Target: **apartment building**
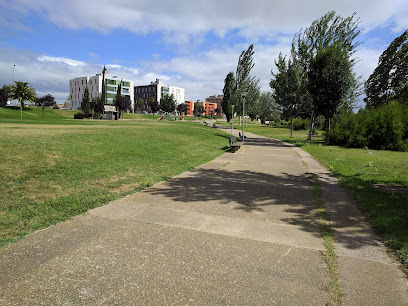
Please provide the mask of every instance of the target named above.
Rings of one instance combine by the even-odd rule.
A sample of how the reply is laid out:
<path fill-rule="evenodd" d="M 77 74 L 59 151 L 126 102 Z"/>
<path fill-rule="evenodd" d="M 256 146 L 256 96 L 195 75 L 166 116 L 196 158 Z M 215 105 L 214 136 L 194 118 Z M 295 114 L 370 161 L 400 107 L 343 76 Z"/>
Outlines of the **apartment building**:
<path fill-rule="evenodd" d="M 85 91 L 85 88 L 88 87 L 89 94 L 91 101 L 93 97 L 98 97 L 101 92 L 102 94 L 102 73 L 90 77 L 86 76 L 73 79 L 69 81 L 70 103 L 70 108 L 77 110 L 81 108 L 82 99 Z M 133 107 L 134 101 L 133 81 L 119 78 L 117 76 L 109 77 L 106 68 L 105 71 L 105 88 L 106 92 L 105 103 L 107 109 L 112 110 L 112 107 L 107 106 L 113 106 L 119 84 L 122 84 L 121 88 L 121 94 L 126 96 L 127 95 L 129 96 Z"/>
<path fill-rule="evenodd" d="M 160 100 L 163 96 L 172 94 L 175 100 L 177 105 L 184 102 L 185 98 L 185 89 L 183 88 L 172 86 L 168 86 L 164 85 L 160 79 L 156 79 L 156 80 L 148 85 L 134 86 L 134 97 L 137 102 L 140 99 L 142 99 L 144 103 L 144 109 L 148 109 L 151 98 L 153 98 L 155 102 L 160 102 Z"/>
<path fill-rule="evenodd" d="M 193 116 L 194 108 L 194 102 L 192 101 L 185 101 L 185 103 L 187 110 L 187 114 L 185 115 L 189 116 Z"/>
<path fill-rule="evenodd" d="M 223 95 L 213 95 L 205 99 L 205 102 L 210 103 L 214 103 L 218 106 L 215 107 L 215 113 L 217 113 L 217 115 L 221 117 L 225 115 L 224 114 L 222 110 L 222 105 Z"/>

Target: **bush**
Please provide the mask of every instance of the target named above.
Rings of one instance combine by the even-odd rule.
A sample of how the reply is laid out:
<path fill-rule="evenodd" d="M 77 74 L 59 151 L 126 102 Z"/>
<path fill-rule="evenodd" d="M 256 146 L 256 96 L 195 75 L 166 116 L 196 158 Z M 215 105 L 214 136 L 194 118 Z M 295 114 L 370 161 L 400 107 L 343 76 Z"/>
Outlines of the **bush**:
<path fill-rule="evenodd" d="M 310 121 L 311 120 L 307 119 L 306 119 L 297 118 L 293 119 L 293 130 L 307 130 L 309 129 Z"/>
<path fill-rule="evenodd" d="M 52 108 L 55 109 L 59 109 L 59 108 L 55 103 Z"/>
<path fill-rule="evenodd" d="M 342 113 L 335 118 L 331 129 L 330 144 L 360 148 L 367 147 L 373 149 L 400 151 L 408 151 L 408 105 L 397 105 L 390 103 L 379 108 L 366 110 L 361 110 L 356 114 L 351 112 L 347 113 Z"/>
<path fill-rule="evenodd" d="M 278 119 L 279 120 L 274 121 L 272 124 L 270 123 L 273 127 L 280 128 L 290 128 L 290 122 Z"/>
<path fill-rule="evenodd" d="M 81 112 L 78 112 L 74 114 L 74 119 L 84 119 L 86 117 L 85 113 Z"/>

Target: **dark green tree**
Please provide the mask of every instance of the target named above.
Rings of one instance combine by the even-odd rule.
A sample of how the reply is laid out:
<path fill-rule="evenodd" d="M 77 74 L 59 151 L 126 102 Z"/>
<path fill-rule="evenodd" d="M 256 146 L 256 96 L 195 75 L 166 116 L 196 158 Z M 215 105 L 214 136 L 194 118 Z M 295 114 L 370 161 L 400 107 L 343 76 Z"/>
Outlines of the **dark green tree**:
<path fill-rule="evenodd" d="M 251 44 L 246 51 L 242 51 L 239 57 L 235 75 L 235 88 L 231 98 L 231 103 L 235 106 L 234 110 L 236 110 L 237 114 L 242 115 L 243 103 L 242 92 L 249 92 L 245 100 L 246 104 L 246 109 L 250 109 L 252 104 L 257 102 L 253 99 L 259 98 L 260 93 L 259 82 L 256 78 L 250 75 L 251 70 L 254 66 L 253 57 L 254 53 L 253 48 L 253 44 Z"/>
<path fill-rule="evenodd" d="M 158 111 L 160 110 L 160 104 L 152 97 L 151 99 L 150 97 L 149 104 L 150 108 L 153 115 L 153 120 L 154 118 L 154 114 Z"/>
<path fill-rule="evenodd" d="M 364 100 L 368 108 L 378 107 L 394 99 L 404 100 L 408 99 L 408 29 L 403 34 L 396 38 L 394 40 L 382 54 L 379 59 L 379 64 L 365 83 L 365 89 L 366 97 Z"/>
<path fill-rule="evenodd" d="M 176 108 L 180 115 L 181 114 L 185 114 L 183 113 L 187 112 L 187 105 L 186 107 L 185 103 L 179 103 L 181 104 L 177 105 L 177 108 Z"/>
<path fill-rule="evenodd" d="M 83 97 L 82 99 L 81 108 L 84 113 L 86 117 L 90 117 L 91 110 L 90 105 L 90 101 L 89 90 L 87 86 L 86 87 L 84 91 Z"/>
<path fill-rule="evenodd" d="M 3 85 L 2 89 L 1 87 L 0 90 L 0 107 L 6 107 L 7 105 L 7 103 L 11 95 L 12 91 L 12 85 Z"/>
<path fill-rule="evenodd" d="M 293 129 L 293 119 L 305 113 L 305 102 L 308 98 L 308 94 L 306 91 L 303 83 L 302 70 L 299 64 L 290 60 L 286 61 L 286 58 L 280 54 L 278 60 L 274 62 L 278 71 L 277 73 L 271 72 L 274 77 L 270 82 L 270 86 L 272 90 L 272 95 L 275 100 L 275 102 L 281 106 L 282 116 L 290 121 L 290 137 L 292 137 Z"/>
<path fill-rule="evenodd" d="M 316 55 L 318 50 L 323 50 L 327 47 L 335 45 L 339 46 L 343 51 L 347 52 L 352 68 L 358 59 L 353 57 L 360 43 L 356 38 L 361 34 L 363 30 L 360 26 L 360 22 L 355 13 L 351 16 L 346 18 L 336 15 L 336 11 L 330 11 L 322 17 L 314 21 L 311 26 L 301 31 L 294 36 L 292 43 L 292 49 L 291 51 L 292 61 L 301 67 L 303 82 L 302 91 L 307 86 L 308 81 L 307 77 L 310 64 L 313 59 Z M 345 108 L 351 108 L 356 98 L 360 93 L 360 84 L 359 77 L 352 73 L 353 81 L 350 86 L 347 96 L 348 98 L 343 100 Z M 316 111 L 312 102 L 312 97 L 305 96 L 304 103 L 310 116 L 310 130 L 308 139 L 310 139 L 313 128 L 316 115 Z"/>
<path fill-rule="evenodd" d="M 104 104 L 106 104 L 106 86 L 105 75 L 107 72 L 105 65 L 102 72 L 102 86 L 101 95 L 103 103 Z"/>
<path fill-rule="evenodd" d="M 143 107 L 144 109 L 144 102 L 140 97 L 137 101 L 137 106 L 140 111 Z"/>
<path fill-rule="evenodd" d="M 176 102 L 175 102 L 173 94 L 169 95 L 164 95 L 160 100 L 160 109 L 164 111 L 169 113 L 174 111 L 176 107 Z"/>
<path fill-rule="evenodd" d="M 115 98 L 115 105 L 117 109 L 119 117 L 119 118 L 123 118 L 123 112 L 128 111 L 130 111 L 132 108 L 132 104 L 130 98 L 130 96 L 126 95 L 122 96 L 122 95 L 120 96 Z"/>
<path fill-rule="evenodd" d="M 265 124 L 267 119 L 278 118 L 279 118 L 280 114 L 280 108 L 278 104 L 275 101 L 271 92 L 263 92 L 260 96 L 259 101 L 257 105 L 257 113 L 261 122 L 261 124 Z"/>
<path fill-rule="evenodd" d="M 50 94 L 48 94 L 44 96 L 37 99 L 37 100 L 35 103 L 36 105 L 41 107 L 42 109 L 42 119 L 44 119 L 44 109 L 45 107 L 49 107 L 55 105 L 56 103 L 55 98 Z"/>
<path fill-rule="evenodd" d="M 122 106 L 121 83 L 123 82 L 120 82 L 119 86 L 118 84 L 116 95 L 114 100 L 114 104 L 118 113 L 119 118 L 121 117 L 123 110 L 122 111 Z"/>
<path fill-rule="evenodd" d="M 226 116 L 228 122 L 230 121 L 233 115 L 232 112 L 232 105 L 231 101 L 235 90 L 235 79 L 234 74 L 235 73 L 231 72 L 226 76 L 225 82 L 224 80 L 223 98 L 221 103 L 223 112 Z"/>
<path fill-rule="evenodd" d="M 346 51 L 340 46 L 332 45 L 334 46 L 329 46 L 322 50 L 318 50 L 317 55 L 311 60 L 308 73 L 309 85 L 309 90 L 313 98 L 313 104 L 317 113 L 325 116 L 327 130 L 326 139 L 328 143 L 330 140 L 330 123 L 331 119 L 338 111 L 342 103 L 346 98 L 353 81 L 352 64 Z"/>
<path fill-rule="evenodd" d="M 97 119 L 101 117 L 103 115 L 104 109 L 104 105 L 101 93 L 98 97 L 96 97 L 92 98 L 91 106 L 92 112 L 93 113 L 92 117 Z"/>
<path fill-rule="evenodd" d="M 16 80 L 15 85 L 12 85 L 11 92 L 11 99 L 15 99 L 19 101 L 20 103 L 20 108 L 21 120 L 22 118 L 22 111 L 24 107 L 24 102 L 27 101 L 34 103 L 36 102 L 37 98 L 36 92 L 35 89 L 26 82 L 21 82 L 17 81 Z"/>

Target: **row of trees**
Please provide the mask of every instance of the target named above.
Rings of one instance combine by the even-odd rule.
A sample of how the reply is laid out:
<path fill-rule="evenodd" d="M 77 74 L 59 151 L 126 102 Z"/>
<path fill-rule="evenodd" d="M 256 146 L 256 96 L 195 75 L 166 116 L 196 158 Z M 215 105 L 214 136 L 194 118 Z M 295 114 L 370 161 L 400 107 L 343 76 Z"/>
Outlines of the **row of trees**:
<path fill-rule="evenodd" d="M 55 99 L 50 93 L 42 97 L 38 98 L 35 90 L 29 83 L 25 82 L 16 81 L 14 85 L 4 85 L 0 90 L 0 107 L 6 107 L 9 100 L 16 100 L 20 103 L 20 108 L 21 120 L 22 118 L 22 111 L 24 107 L 24 103 L 27 101 L 41 107 L 42 109 L 42 118 L 44 118 L 44 108 L 54 106 L 56 103 Z"/>
<path fill-rule="evenodd" d="M 276 74 L 272 71 L 273 78 L 270 83 L 274 99 L 281 107 L 282 115 L 287 119 L 291 120 L 297 117 L 310 118 L 310 130 L 308 138 L 310 140 L 314 125 L 315 118 L 320 115 L 324 116 L 326 121 L 326 137 L 328 142 L 330 138 L 330 124 L 332 117 L 342 109 L 351 109 L 357 97 L 361 92 L 361 85 L 360 78 L 352 71 L 357 59 L 353 57 L 359 42 L 355 39 L 361 34 L 362 29 L 359 25 L 359 20 L 355 18 L 355 14 L 347 18 L 343 18 L 332 11 L 312 23 L 310 27 L 296 34 L 292 42 L 291 54 L 288 59 L 280 54 L 278 59 L 275 63 L 277 70 Z"/>
<path fill-rule="evenodd" d="M 310 140 L 314 126 L 315 118 L 321 114 L 326 118 L 327 138 L 330 139 L 330 122 L 334 115 L 341 109 L 350 109 L 361 91 L 361 83 L 353 71 L 356 60 L 353 56 L 359 43 L 356 39 L 362 31 L 354 14 L 350 17 L 343 18 L 332 11 L 315 21 L 310 26 L 296 34 L 292 42 L 291 54 L 288 58 L 280 54 L 275 63 L 278 72 L 272 71 L 272 78 L 270 82 L 272 93 L 261 93 L 258 79 L 251 75 L 251 71 L 254 66 L 253 57 L 254 53 L 252 45 L 240 54 L 235 74 L 231 71 L 226 77 L 224 83 L 222 107 L 228 121 L 231 119 L 233 111 L 242 116 L 242 93 L 247 91 L 245 111 L 252 120 L 258 117 L 263 124 L 267 119 L 280 116 L 291 122 L 291 136 L 293 126 L 292 122 L 294 118 L 310 118 L 310 131 L 308 136 Z"/>

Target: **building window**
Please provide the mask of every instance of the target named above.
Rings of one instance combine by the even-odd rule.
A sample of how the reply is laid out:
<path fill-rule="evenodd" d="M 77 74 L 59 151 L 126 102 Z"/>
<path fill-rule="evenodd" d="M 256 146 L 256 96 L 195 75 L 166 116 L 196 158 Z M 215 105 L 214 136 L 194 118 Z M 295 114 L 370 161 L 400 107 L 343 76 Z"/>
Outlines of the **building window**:
<path fill-rule="evenodd" d="M 78 89 L 79 93 L 80 91 L 80 86 Z"/>

